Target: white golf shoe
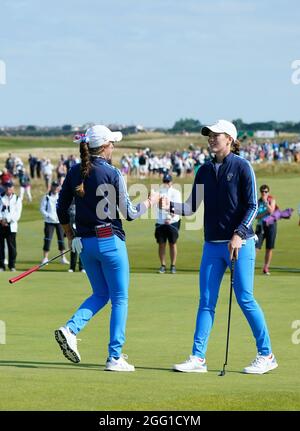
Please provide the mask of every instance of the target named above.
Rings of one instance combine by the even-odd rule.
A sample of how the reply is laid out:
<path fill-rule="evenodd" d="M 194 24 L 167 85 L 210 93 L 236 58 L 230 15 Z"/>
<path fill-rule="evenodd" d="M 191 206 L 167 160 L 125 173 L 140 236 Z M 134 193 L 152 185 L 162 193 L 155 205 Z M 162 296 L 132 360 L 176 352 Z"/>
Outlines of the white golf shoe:
<path fill-rule="evenodd" d="M 63 255 L 60 260 L 60 263 L 63 264 L 69 264 L 70 263 L 64 255 Z"/>
<path fill-rule="evenodd" d="M 77 346 L 77 340 L 76 335 L 73 334 L 68 327 L 61 327 L 57 330 L 55 330 L 55 338 L 59 345 L 65 357 L 69 360 L 74 363 L 79 363 L 81 359 Z"/>
<path fill-rule="evenodd" d="M 189 359 L 182 363 L 173 365 L 173 369 L 174 371 L 187 372 L 192 372 L 203 373 L 207 372 L 207 367 L 205 359 L 196 356 L 190 355 Z"/>
<path fill-rule="evenodd" d="M 106 364 L 105 371 L 109 371 L 126 372 L 130 372 L 135 371 L 135 367 L 127 363 L 126 359 L 128 359 L 128 355 L 122 354 L 120 358 L 116 359 L 112 357 L 113 358 L 108 358 Z"/>
<path fill-rule="evenodd" d="M 274 369 L 278 367 L 278 364 L 272 352 L 269 356 L 264 356 L 258 353 L 255 359 L 254 360 L 248 367 L 244 368 L 243 372 L 247 374 L 263 374 Z"/>

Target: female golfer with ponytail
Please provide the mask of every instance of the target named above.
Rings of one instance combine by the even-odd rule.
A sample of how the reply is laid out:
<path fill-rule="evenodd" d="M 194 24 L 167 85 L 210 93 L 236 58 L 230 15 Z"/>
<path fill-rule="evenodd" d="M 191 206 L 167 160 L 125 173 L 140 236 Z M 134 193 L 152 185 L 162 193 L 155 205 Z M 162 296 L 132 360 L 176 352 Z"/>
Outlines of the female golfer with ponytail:
<path fill-rule="evenodd" d="M 263 313 L 253 296 L 254 271 L 255 267 L 255 241 L 252 226 L 257 210 L 256 182 L 253 170 L 249 162 L 239 156 L 239 143 L 237 139 L 237 131 L 233 123 L 225 120 L 219 120 L 216 124 L 202 128 L 202 134 L 208 137 L 209 148 L 214 155 L 213 160 L 206 163 L 199 169 L 196 175 L 191 195 L 185 204 L 179 204 L 168 202 L 165 198 L 161 198 L 161 207 L 179 215 L 190 215 L 196 211 L 202 200 L 198 189 L 200 184 L 204 184 L 204 230 L 205 240 L 200 271 L 200 298 L 192 354 L 184 363 L 174 365 L 174 370 L 184 372 L 206 372 L 207 368 L 205 359 L 208 341 L 214 320 L 215 310 L 221 282 L 226 269 L 231 264 L 231 260 L 235 258 L 234 281 L 234 289 L 237 300 L 250 326 L 255 339 L 258 353 L 254 361 L 244 369 L 244 373 L 263 374 L 277 367 L 277 362 L 272 352 L 269 334 Z"/>
<path fill-rule="evenodd" d="M 106 127 L 99 124 L 88 129 L 85 135 L 79 136 L 77 140 L 80 145 L 81 162 L 70 169 L 62 186 L 57 205 L 57 214 L 67 236 L 72 243 L 72 249 L 79 253 L 91 285 L 93 293 L 83 303 L 66 324 L 55 331 L 55 337 L 67 359 L 75 363 L 80 361 L 76 337 L 77 333 L 82 330 L 93 316 L 111 300 L 110 339 L 108 350 L 108 356 L 105 369 L 111 371 L 134 371 L 134 366 L 127 363 L 126 358 L 122 353 L 122 348 L 125 341 L 125 331 L 127 316 L 128 301 L 129 267 L 125 239 L 125 235 L 120 218 L 120 211 L 127 220 L 133 220 L 144 214 L 149 207 L 158 201 L 158 193 L 151 194 L 148 199 L 140 204 L 133 206 L 129 198 L 124 180 L 119 170 L 110 164 L 115 142 L 122 139 L 122 132 L 112 132 Z M 76 237 L 70 227 L 68 209 L 72 201 L 75 196 L 76 214 Z"/>

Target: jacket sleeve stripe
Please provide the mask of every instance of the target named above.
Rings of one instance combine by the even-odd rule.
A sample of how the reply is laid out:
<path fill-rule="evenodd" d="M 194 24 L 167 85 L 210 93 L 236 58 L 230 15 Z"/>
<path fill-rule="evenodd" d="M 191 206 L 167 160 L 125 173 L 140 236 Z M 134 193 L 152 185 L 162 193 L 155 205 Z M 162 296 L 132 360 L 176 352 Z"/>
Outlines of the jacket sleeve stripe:
<path fill-rule="evenodd" d="M 254 220 L 256 216 L 258 207 L 257 202 L 257 195 L 256 182 L 254 172 L 252 167 L 250 163 L 248 162 L 247 161 L 250 171 L 251 178 L 252 196 L 253 198 L 252 209 L 253 207 L 252 211 L 249 212 L 248 216 L 245 221 L 245 225 L 248 229 L 250 227 Z"/>

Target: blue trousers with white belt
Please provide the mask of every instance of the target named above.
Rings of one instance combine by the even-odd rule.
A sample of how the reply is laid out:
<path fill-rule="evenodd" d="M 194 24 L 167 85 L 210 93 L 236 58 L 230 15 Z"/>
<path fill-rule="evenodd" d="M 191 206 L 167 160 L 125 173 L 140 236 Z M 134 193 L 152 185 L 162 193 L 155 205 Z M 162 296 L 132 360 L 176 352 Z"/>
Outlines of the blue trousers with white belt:
<path fill-rule="evenodd" d="M 218 297 L 221 282 L 226 269 L 230 264 L 230 257 L 228 249 L 228 243 L 220 243 L 206 242 L 204 245 L 203 254 L 200 269 L 200 300 L 197 317 L 193 348 L 192 354 L 201 358 L 205 358 L 209 336 L 212 328 L 215 314 L 215 309 Z M 234 274 L 234 290 L 237 301 L 245 316 L 250 326 L 255 339 L 258 352 L 263 355 L 268 355 L 272 352 L 269 334 L 263 312 L 253 296 L 253 292 L 255 261 L 255 244 L 254 239 L 248 239 L 239 251 L 238 259 L 235 263 Z"/>
<path fill-rule="evenodd" d="M 107 304 L 110 299 L 111 302 L 110 339 L 108 350 L 109 357 L 120 357 L 123 345 L 125 341 L 125 333 L 127 317 L 128 303 L 129 267 L 126 245 L 127 244 L 115 235 L 111 238 L 82 238 L 83 249 L 80 255 L 84 268 L 90 281 L 93 293 L 83 303 L 67 323 L 66 325 L 76 334 L 85 327 L 91 318 Z"/>

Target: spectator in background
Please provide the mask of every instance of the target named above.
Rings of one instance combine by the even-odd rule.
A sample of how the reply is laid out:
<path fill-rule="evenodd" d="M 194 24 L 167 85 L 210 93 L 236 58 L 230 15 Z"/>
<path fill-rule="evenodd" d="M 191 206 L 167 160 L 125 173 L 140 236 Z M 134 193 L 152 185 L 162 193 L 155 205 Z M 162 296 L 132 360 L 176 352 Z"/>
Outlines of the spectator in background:
<path fill-rule="evenodd" d="M 39 158 L 37 158 L 36 167 L 36 172 L 37 178 L 41 178 L 42 162 Z"/>
<path fill-rule="evenodd" d="M 135 153 L 134 157 L 133 155 L 132 164 L 132 172 L 131 174 L 135 176 L 139 176 L 139 154 L 137 153 Z"/>
<path fill-rule="evenodd" d="M 63 160 L 60 160 L 58 163 L 56 170 L 57 178 L 57 182 L 58 180 L 59 185 L 63 185 L 62 184 L 66 176 L 67 172 L 67 170 L 66 165 L 65 165 Z"/>
<path fill-rule="evenodd" d="M 40 210 L 44 218 L 44 240 L 43 251 L 44 255 L 43 258 L 42 263 L 46 263 L 49 259 L 48 258 L 49 252 L 54 230 L 56 230 L 56 232 L 58 243 L 58 248 L 61 253 L 65 252 L 64 233 L 63 228 L 59 222 L 56 211 L 56 206 L 58 198 L 59 186 L 58 182 L 53 181 L 51 185 L 50 191 L 45 195 L 43 197 L 41 201 Z M 69 263 L 64 254 L 61 258 L 61 263 L 64 264 L 69 264 Z"/>
<path fill-rule="evenodd" d="M 48 191 L 50 187 L 50 183 L 52 178 L 53 166 L 50 159 L 47 159 L 42 165 L 42 172 L 45 182 L 46 190 Z"/>
<path fill-rule="evenodd" d="M 15 162 L 13 157 L 11 153 L 9 153 L 7 160 L 6 158 L 5 166 L 8 171 L 12 176 L 14 172 L 14 170 Z"/>
<path fill-rule="evenodd" d="M 30 172 L 30 177 L 33 179 L 35 176 L 35 172 L 37 163 L 37 159 L 36 157 L 29 154 L 28 160 Z"/>
<path fill-rule="evenodd" d="M 27 197 L 29 202 L 32 202 L 31 189 L 30 178 L 25 169 L 21 170 L 20 169 L 18 176 L 19 176 L 20 190 L 20 198 L 22 201 L 24 197 L 24 193 L 26 193 Z"/>
<path fill-rule="evenodd" d="M 80 272 L 86 272 L 83 267 L 81 259 L 79 254 L 71 249 L 71 250 L 70 257 L 70 267 L 68 271 L 68 272 L 72 273 L 75 272 L 77 259 L 78 257 L 78 267 Z M 76 225 L 75 221 L 76 215 L 76 210 L 75 199 L 73 199 L 72 203 L 69 208 L 68 212 L 69 212 L 70 221 L 70 225 L 73 231 L 75 236 L 76 236 Z M 71 248 L 71 244 L 70 243 L 70 248 Z"/>
<path fill-rule="evenodd" d="M 16 271 L 15 264 L 17 254 L 16 235 L 18 228 L 18 222 L 21 216 L 22 208 L 22 204 L 21 200 L 14 192 L 14 187 L 12 182 L 8 182 L 3 185 L 5 190 L 0 197 L 0 271 L 5 271 L 5 241 L 8 248 L 8 266 L 11 271 Z"/>
<path fill-rule="evenodd" d="M 159 256 L 161 265 L 158 272 L 161 273 L 166 273 L 166 243 L 169 242 L 170 256 L 171 263 L 170 268 L 171 275 L 176 273 L 177 246 L 177 242 L 179 235 L 180 223 L 180 219 L 179 215 L 171 214 L 169 212 L 162 209 L 158 209 L 155 233 L 155 237 L 159 246 Z M 171 201 L 181 202 L 181 195 L 179 191 L 172 186 L 172 176 L 168 174 L 163 176 L 163 184 L 160 188 L 160 196 L 168 198 Z"/>
<path fill-rule="evenodd" d="M 5 169 L 4 167 L 0 176 L 1 183 L 2 187 L 4 184 L 9 182 L 12 181 L 12 175 L 8 170 L 5 166 Z"/>
<path fill-rule="evenodd" d="M 185 160 L 184 162 L 184 166 L 186 173 L 187 176 L 191 176 L 193 171 L 194 163 L 194 159 L 192 158 L 192 154 L 189 154 Z"/>
<path fill-rule="evenodd" d="M 130 170 L 130 166 L 129 162 L 128 155 L 125 153 L 122 157 L 120 161 L 121 168 L 120 169 L 123 175 L 126 176 L 129 174 Z"/>
<path fill-rule="evenodd" d="M 66 167 L 67 171 L 68 172 L 72 167 L 78 163 L 78 159 L 73 155 L 70 155 L 65 161 L 64 159 L 64 163 Z"/>
<path fill-rule="evenodd" d="M 276 201 L 269 193 L 270 189 L 268 185 L 261 185 L 260 190 L 261 196 L 258 201 L 258 210 L 256 218 L 258 220 L 255 233 L 257 235 L 258 239 L 256 243 L 256 251 L 259 251 L 261 248 L 264 240 L 266 240 L 266 248 L 263 272 L 266 275 L 270 275 L 269 267 L 271 262 L 273 249 L 274 250 L 277 231 L 277 223 L 275 220 L 273 224 L 268 225 L 264 222 L 265 218 L 272 214 L 277 208 Z"/>
<path fill-rule="evenodd" d="M 147 173 L 147 156 L 145 152 L 141 152 L 139 156 L 139 167 L 140 179 L 144 179 L 146 177 Z"/>
<path fill-rule="evenodd" d="M 76 156 L 72 154 L 70 157 L 69 166 L 69 168 L 71 168 L 77 164 L 79 163 L 79 162 L 78 158 L 74 157 Z"/>
<path fill-rule="evenodd" d="M 20 170 L 21 172 L 24 168 L 24 165 L 20 157 L 16 156 L 18 157 L 15 157 L 14 175 L 16 177 L 18 177 Z"/>

